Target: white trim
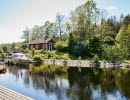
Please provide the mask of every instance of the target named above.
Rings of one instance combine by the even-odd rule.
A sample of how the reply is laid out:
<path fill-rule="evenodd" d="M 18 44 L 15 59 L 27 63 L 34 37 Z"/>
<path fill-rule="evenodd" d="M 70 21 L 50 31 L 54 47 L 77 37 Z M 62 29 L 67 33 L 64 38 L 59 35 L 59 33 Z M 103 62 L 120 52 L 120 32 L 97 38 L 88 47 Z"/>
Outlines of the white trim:
<path fill-rule="evenodd" d="M 46 50 L 48 50 L 48 44 L 46 42 Z"/>
<path fill-rule="evenodd" d="M 30 48 L 33 49 L 33 45 L 30 45 Z"/>
<path fill-rule="evenodd" d="M 36 49 L 39 49 L 39 44 L 36 44 Z"/>

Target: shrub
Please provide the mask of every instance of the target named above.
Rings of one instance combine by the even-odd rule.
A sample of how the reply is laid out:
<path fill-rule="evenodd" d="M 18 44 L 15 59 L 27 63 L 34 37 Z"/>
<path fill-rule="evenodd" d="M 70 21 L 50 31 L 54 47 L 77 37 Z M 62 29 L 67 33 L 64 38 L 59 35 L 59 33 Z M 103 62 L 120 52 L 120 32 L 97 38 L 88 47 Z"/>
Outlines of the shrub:
<path fill-rule="evenodd" d="M 40 54 L 44 54 L 46 52 L 43 50 L 39 50 L 38 54 L 39 53 Z"/>
<path fill-rule="evenodd" d="M 103 61 L 105 64 L 107 62 L 104 58 Z"/>
<path fill-rule="evenodd" d="M 56 50 L 60 52 L 67 52 L 68 50 L 68 45 L 66 40 L 66 42 L 62 41 L 60 41 L 56 43 L 55 46 Z"/>
<path fill-rule="evenodd" d="M 96 54 L 93 59 L 94 62 L 99 62 L 99 58 Z"/>
<path fill-rule="evenodd" d="M 3 52 L 3 49 L 0 49 L 0 54 L 4 53 Z"/>
<path fill-rule="evenodd" d="M 3 46 L 2 49 L 4 50 L 1 50 L 5 53 L 9 52 L 8 51 L 8 47 L 7 46 Z"/>
<path fill-rule="evenodd" d="M 25 49 L 26 53 L 30 53 L 30 50 L 27 48 Z"/>
<path fill-rule="evenodd" d="M 78 43 L 77 44 L 74 48 L 73 55 L 77 57 L 81 56 L 83 58 L 89 55 L 88 53 L 89 53 L 88 49 L 87 48 L 84 44 Z"/>
<path fill-rule="evenodd" d="M 23 43 L 25 44 L 22 44 L 21 48 L 26 49 L 27 49 L 28 45 L 27 47 L 27 44 Z"/>
<path fill-rule="evenodd" d="M 126 57 L 127 59 L 128 55 L 128 50 L 125 48 L 123 48 L 119 45 L 116 45 L 112 46 L 106 49 L 105 54 L 106 60 L 110 61 L 111 62 L 121 62 L 125 60 Z"/>
<path fill-rule="evenodd" d="M 80 57 L 79 55 L 78 60 L 81 60 L 81 56 Z"/>
<path fill-rule="evenodd" d="M 33 58 L 34 61 L 42 61 L 44 57 L 42 56 L 44 55 L 35 55 Z"/>
<path fill-rule="evenodd" d="M 50 59 L 51 58 L 55 59 L 55 57 L 56 55 L 54 51 L 45 51 L 45 53 L 44 51 L 45 59 Z"/>
<path fill-rule="evenodd" d="M 99 56 L 99 58 L 102 50 L 100 39 L 96 37 L 93 37 L 93 38 L 89 40 L 89 50 L 91 54 L 92 57 L 97 54 Z"/>
<path fill-rule="evenodd" d="M 3 60 L 5 56 L 2 52 L 0 55 L 1 60 L 2 58 Z"/>
<path fill-rule="evenodd" d="M 35 49 L 32 49 L 32 51 L 31 49 L 32 57 L 35 55 Z"/>
<path fill-rule="evenodd" d="M 76 42 L 72 33 L 69 34 L 68 44 L 68 48 L 69 54 L 72 54 L 75 46 Z"/>

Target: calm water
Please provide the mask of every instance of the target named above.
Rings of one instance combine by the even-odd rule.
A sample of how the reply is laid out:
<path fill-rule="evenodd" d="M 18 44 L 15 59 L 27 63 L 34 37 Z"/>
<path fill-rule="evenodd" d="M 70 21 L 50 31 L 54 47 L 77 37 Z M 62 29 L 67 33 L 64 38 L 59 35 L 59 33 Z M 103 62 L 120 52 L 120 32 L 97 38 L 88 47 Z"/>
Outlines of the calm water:
<path fill-rule="evenodd" d="M 14 67 L 8 67 L 8 71 L 4 74 L 0 74 L 0 85 L 8 88 L 27 96 L 37 100 L 130 100 L 130 72 L 129 70 L 111 69 L 105 69 L 79 68 L 71 68 L 63 67 L 65 68 L 60 67 L 60 68 L 53 66 L 42 69 L 44 71 L 40 73 L 40 75 L 29 74 L 29 69 L 27 69 L 24 67 L 12 66 Z M 31 65 L 29 66 L 33 66 L 35 65 Z"/>

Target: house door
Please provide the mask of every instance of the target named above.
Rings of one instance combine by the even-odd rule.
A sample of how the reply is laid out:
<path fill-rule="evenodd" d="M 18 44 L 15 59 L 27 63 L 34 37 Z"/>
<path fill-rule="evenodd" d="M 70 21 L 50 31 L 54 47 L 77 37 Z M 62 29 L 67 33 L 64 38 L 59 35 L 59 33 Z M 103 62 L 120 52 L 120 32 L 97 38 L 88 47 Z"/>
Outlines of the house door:
<path fill-rule="evenodd" d="M 51 44 L 49 44 L 48 43 L 47 50 L 51 50 Z"/>
<path fill-rule="evenodd" d="M 50 44 L 48 44 L 47 49 L 48 50 L 50 50 Z"/>
<path fill-rule="evenodd" d="M 33 49 L 33 45 L 31 45 L 31 49 Z"/>

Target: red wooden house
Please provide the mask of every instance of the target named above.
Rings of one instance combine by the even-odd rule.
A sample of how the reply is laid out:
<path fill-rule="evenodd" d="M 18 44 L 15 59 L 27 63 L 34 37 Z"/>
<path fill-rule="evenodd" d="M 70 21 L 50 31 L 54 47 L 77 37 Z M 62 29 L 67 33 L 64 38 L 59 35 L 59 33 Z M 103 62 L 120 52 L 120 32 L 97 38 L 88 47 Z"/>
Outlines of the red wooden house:
<path fill-rule="evenodd" d="M 52 38 L 48 38 L 46 35 L 46 37 L 38 40 L 34 40 L 29 42 L 28 45 L 30 50 L 34 48 L 34 49 L 39 50 L 43 50 L 41 49 L 46 50 L 54 50 L 54 48 L 55 40 Z"/>

